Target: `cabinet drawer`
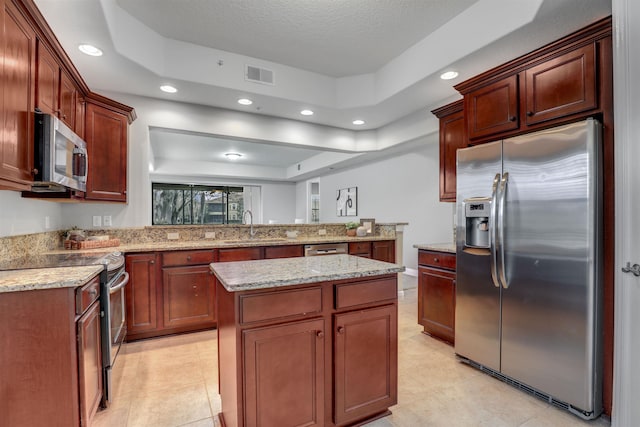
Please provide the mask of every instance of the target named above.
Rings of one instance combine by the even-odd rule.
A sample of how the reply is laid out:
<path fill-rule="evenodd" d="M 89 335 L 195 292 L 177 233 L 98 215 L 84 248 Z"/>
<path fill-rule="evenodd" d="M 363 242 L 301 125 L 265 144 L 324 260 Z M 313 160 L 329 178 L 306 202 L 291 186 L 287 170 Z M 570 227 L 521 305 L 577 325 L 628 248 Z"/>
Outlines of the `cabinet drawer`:
<path fill-rule="evenodd" d="M 162 265 L 165 266 L 188 265 L 199 265 L 212 263 L 214 260 L 214 252 L 211 250 L 201 250 L 197 251 L 180 251 L 163 253 L 162 258 Z"/>
<path fill-rule="evenodd" d="M 227 248 L 218 250 L 218 262 L 240 261 L 253 260 L 258 260 L 263 258 L 263 247 L 249 247 L 247 248 Z"/>
<path fill-rule="evenodd" d="M 418 265 L 424 265 L 439 268 L 455 270 L 456 266 L 456 258 L 455 254 L 428 251 L 420 250 L 418 257 Z"/>
<path fill-rule="evenodd" d="M 253 294 L 240 296 L 240 322 L 243 324 L 260 321 L 279 319 L 283 319 L 288 317 L 322 313 L 322 287 L 314 287 L 310 288 Z"/>
<path fill-rule="evenodd" d="M 371 242 L 366 241 L 364 242 L 350 242 L 349 245 L 349 254 L 358 255 L 366 255 L 370 256 L 371 250 Z"/>
<path fill-rule="evenodd" d="M 76 289 L 76 314 L 81 315 L 93 302 L 99 298 L 100 292 L 100 276 L 98 275 L 83 286 Z"/>
<path fill-rule="evenodd" d="M 303 245 L 287 245 L 285 246 L 273 246 L 264 248 L 264 258 L 267 259 L 281 258 L 300 257 L 304 256 Z"/>
<path fill-rule="evenodd" d="M 339 284 L 335 286 L 335 308 L 338 309 L 359 305 L 373 303 L 397 298 L 397 280 L 394 278 L 387 278 L 383 279 L 377 279 L 351 283 Z"/>

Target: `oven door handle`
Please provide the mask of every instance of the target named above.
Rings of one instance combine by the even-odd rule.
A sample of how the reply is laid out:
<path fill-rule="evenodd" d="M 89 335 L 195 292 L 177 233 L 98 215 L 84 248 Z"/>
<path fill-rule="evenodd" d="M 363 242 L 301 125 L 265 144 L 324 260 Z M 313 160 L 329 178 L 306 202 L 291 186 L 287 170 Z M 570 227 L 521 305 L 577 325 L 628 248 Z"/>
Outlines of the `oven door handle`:
<path fill-rule="evenodd" d="M 128 272 L 124 272 L 121 276 L 120 280 L 119 278 L 120 283 L 110 288 L 109 293 L 112 294 L 116 293 L 118 291 L 128 284 L 129 280 L 129 274 Z"/>

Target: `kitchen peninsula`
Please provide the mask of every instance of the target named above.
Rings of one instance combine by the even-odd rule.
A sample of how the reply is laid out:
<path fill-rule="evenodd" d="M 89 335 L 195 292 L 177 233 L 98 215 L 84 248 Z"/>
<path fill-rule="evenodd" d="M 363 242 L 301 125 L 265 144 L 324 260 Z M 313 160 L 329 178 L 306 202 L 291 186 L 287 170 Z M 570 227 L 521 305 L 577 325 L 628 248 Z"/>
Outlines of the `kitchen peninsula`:
<path fill-rule="evenodd" d="M 388 408 L 397 402 L 397 276 L 404 268 L 394 264 L 348 255 L 329 255 L 325 256 L 215 263 L 210 266 L 217 278 L 219 388 L 222 401 L 222 411 L 219 416 L 223 426 L 286 425 L 344 426 L 389 415 Z"/>

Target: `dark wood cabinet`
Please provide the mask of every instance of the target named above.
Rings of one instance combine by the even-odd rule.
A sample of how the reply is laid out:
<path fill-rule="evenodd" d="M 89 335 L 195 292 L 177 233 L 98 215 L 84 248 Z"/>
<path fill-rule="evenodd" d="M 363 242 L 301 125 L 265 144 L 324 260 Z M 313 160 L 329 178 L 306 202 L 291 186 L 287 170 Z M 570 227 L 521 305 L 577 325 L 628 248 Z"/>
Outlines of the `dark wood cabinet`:
<path fill-rule="evenodd" d="M 37 47 L 37 84 L 36 107 L 43 112 L 56 116 L 72 129 L 76 131 L 76 106 L 79 90 L 70 75 L 58 61 L 57 57 L 51 51 L 42 40 L 38 40 Z"/>
<path fill-rule="evenodd" d="M 418 266 L 418 323 L 424 327 L 424 333 L 441 339 L 449 343 L 454 344 L 455 328 L 455 254 L 420 250 Z"/>
<path fill-rule="evenodd" d="M 99 276 L 94 276 L 84 286 L 0 293 L 0 324 L 13 326 L 0 328 L 0 377 L 2 381 L 2 398 L 0 402 L 0 425 L 5 426 L 36 426 L 71 427 L 90 426 L 102 396 L 102 380 L 100 306 L 99 299 L 100 295 Z"/>
<path fill-rule="evenodd" d="M 264 259 L 284 258 L 299 257 L 304 256 L 304 249 L 303 245 L 287 245 L 285 246 L 269 246 L 264 248 Z"/>
<path fill-rule="evenodd" d="M 78 349 L 78 374 L 79 388 L 80 422 L 80 426 L 88 426 L 97 410 L 102 398 L 103 374 L 102 368 L 101 345 L 100 306 L 99 301 L 96 300 L 81 318 L 77 321 Z"/>
<path fill-rule="evenodd" d="M 29 190 L 33 177 L 33 144 L 35 75 L 36 33 L 20 10 L 12 0 L 3 0 L 0 18 L 1 23 L 0 54 L 1 97 L 0 102 L 0 189 Z"/>
<path fill-rule="evenodd" d="M 243 387 L 245 396 L 244 426 L 325 426 L 324 422 L 325 336 L 324 318 L 305 321 L 300 321 L 269 327 L 249 329 L 242 332 L 243 360 L 245 366 Z"/>
<path fill-rule="evenodd" d="M 464 107 L 467 118 L 467 131 L 469 139 L 472 140 L 509 131 L 513 131 L 519 129 L 518 96 L 518 75 L 512 75 L 472 91 L 464 95 Z"/>
<path fill-rule="evenodd" d="M 163 328 L 169 328 L 191 326 L 199 327 L 215 326 L 215 282 L 214 277 L 211 273 L 208 265 L 202 266 L 192 266 L 163 268 Z"/>
<path fill-rule="evenodd" d="M 390 240 L 386 241 L 371 241 L 371 248 L 372 258 L 376 260 L 387 262 L 394 263 L 396 262 L 395 251 L 395 240 Z"/>
<path fill-rule="evenodd" d="M 158 255 L 154 253 L 146 254 L 128 254 L 125 258 L 125 268 L 131 278 L 126 290 L 127 324 L 127 339 L 134 339 L 138 334 L 156 331 L 158 328 L 157 309 L 158 289 L 157 277 L 158 259 Z"/>
<path fill-rule="evenodd" d="M 336 425 L 342 425 L 359 420 L 371 414 L 382 412 L 397 402 L 397 366 L 397 305 L 384 306 L 334 315 L 334 421 Z"/>
<path fill-rule="evenodd" d="M 264 247 L 246 247 L 242 248 L 222 248 L 218 250 L 218 256 L 217 260 L 220 262 L 243 261 L 263 259 L 264 255 L 263 250 L 264 252 Z"/>
<path fill-rule="evenodd" d="M 553 119 L 595 109 L 598 105 L 597 98 L 596 71 L 597 67 L 595 48 L 596 44 L 592 43 L 529 68 L 524 71 L 524 97 L 525 124 L 529 126 Z"/>
<path fill-rule="evenodd" d="M 440 160 L 439 193 L 440 201 L 445 202 L 456 202 L 456 171 L 457 149 L 467 147 L 467 141 L 465 135 L 465 126 L 463 104 L 463 99 L 452 103 L 431 112 L 439 118 L 439 156 Z"/>
<path fill-rule="evenodd" d="M 348 250 L 350 255 L 358 256 L 367 258 L 371 258 L 371 241 L 360 241 L 358 242 L 349 242 L 349 248 Z"/>
<path fill-rule="evenodd" d="M 94 103 L 89 100 L 86 105 L 85 139 L 87 144 L 88 163 L 87 190 L 84 197 L 88 200 L 126 202 L 127 198 L 127 158 L 128 120 L 126 115 L 120 113 Z"/>

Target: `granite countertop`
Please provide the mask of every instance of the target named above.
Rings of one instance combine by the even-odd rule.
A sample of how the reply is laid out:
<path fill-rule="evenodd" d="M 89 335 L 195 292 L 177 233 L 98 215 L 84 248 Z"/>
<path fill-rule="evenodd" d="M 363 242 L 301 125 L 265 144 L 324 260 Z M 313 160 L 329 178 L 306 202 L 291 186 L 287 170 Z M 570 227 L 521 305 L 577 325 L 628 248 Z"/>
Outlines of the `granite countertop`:
<path fill-rule="evenodd" d="M 207 239 L 183 241 L 179 240 L 170 240 L 159 242 L 147 242 L 123 244 L 113 247 L 92 249 L 70 250 L 61 249 L 47 252 L 52 254 L 63 253 L 85 253 L 118 251 L 126 253 L 130 253 L 156 251 L 164 251 L 198 249 L 230 248 L 237 247 L 272 246 L 297 245 L 329 243 L 343 242 L 376 241 L 395 240 L 396 238 L 392 236 L 381 236 L 351 237 L 344 235 L 345 236 L 309 237 L 300 237 L 293 239 L 280 238 L 248 239 L 237 239 L 221 240 Z"/>
<path fill-rule="evenodd" d="M 0 293 L 22 291 L 72 287 L 77 287 L 82 285 L 100 273 L 103 269 L 103 265 L 90 265 L 92 266 L 72 267 L 65 267 L 0 271 Z"/>
<path fill-rule="evenodd" d="M 426 244 L 414 244 L 413 247 L 418 249 L 435 251 L 442 252 L 446 252 L 456 254 L 456 248 L 455 243 L 428 243 Z"/>
<path fill-rule="evenodd" d="M 326 256 L 286 258 L 263 260 L 214 263 L 210 264 L 211 269 L 227 291 L 231 292 L 278 287 L 319 282 L 390 274 L 402 272 L 405 268 L 398 265 L 350 255 L 324 255 Z"/>

